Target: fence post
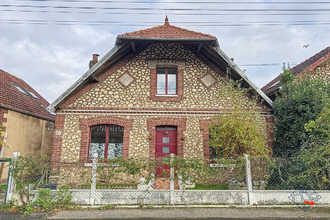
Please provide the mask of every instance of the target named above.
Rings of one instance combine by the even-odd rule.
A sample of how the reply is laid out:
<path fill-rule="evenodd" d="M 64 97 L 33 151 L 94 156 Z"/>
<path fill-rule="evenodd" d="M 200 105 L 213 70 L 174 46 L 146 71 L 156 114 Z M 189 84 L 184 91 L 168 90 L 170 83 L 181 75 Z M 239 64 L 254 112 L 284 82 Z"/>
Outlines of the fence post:
<path fill-rule="evenodd" d="M 250 156 L 246 155 L 244 156 L 246 160 L 246 181 L 248 196 L 248 204 L 250 205 L 254 204 L 252 202 L 252 179 L 251 170 L 250 161 L 248 157 Z"/>
<path fill-rule="evenodd" d="M 94 153 L 92 159 L 92 178 L 90 194 L 90 205 L 94 205 L 95 204 L 95 200 L 96 184 L 96 174 L 97 164 L 98 154 L 96 153 Z"/>
<path fill-rule="evenodd" d="M 170 167 L 171 165 L 170 170 L 170 205 L 174 205 L 174 200 L 173 202 L 174 198 L 174 169 L 173 164 L 174 154 L 170 154 Z"/>
<path fill-rule="evenodd" d="M 16 184 L 14 178 L 13 178 L 11 173 L 11 169 L 16 166 L 17 160 L 20 155 L 20 152 L 14 152 L 12 156 L 12 163 L 10 167 L 9 168 L 8 172 L 7 189 L 6 195 L 5 202 L 6 203 L 10 201 L 11 201 L 13 195 L 13 191 L 15 188 Z"/>

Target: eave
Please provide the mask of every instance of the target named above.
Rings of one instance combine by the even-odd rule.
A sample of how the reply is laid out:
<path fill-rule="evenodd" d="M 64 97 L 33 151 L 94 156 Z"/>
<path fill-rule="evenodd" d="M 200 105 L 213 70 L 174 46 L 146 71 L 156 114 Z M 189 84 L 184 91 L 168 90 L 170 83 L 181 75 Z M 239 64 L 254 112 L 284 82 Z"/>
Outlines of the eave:
<path fill-rule="evenodd" d="M 266 102 L 271 107 L 273 107 L 273 102 L 258 88 L 236 64 L 231 61 L 231 60 L 219 47 L 218 41 L 213 38 L 153 38 L 131 37 L 118 36 L 114 47 L 97 63 L 90 69 L 71 86 L 48 107 L 53 111 L 55 111 L 66 100 L 74 94 L 78 90 L 91 81 L 98 81 L 98 75 L 103 73 L 103 70 L 115 63 L 129 53 L 136 53 L 136 48 L 140 47 L 141 45 L 164 42 L 164 43 L 169 42 L 173 43 L 176 42 L 186 45 L 190 45 L 195 47 L 196 53 L 200 53 L 208 59 L 225 73 L 227 67 L 230 67 L 232 71 L 232 78 L 236 80 L 243 78 L 244 84 L 253 88 Z"/>

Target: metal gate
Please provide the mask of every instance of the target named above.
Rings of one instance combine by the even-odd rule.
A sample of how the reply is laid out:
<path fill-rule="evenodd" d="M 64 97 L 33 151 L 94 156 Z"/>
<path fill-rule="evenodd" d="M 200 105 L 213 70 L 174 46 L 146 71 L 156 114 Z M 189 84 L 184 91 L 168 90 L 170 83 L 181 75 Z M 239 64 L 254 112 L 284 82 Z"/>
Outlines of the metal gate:
<path fill-rule="evenodd" d="M 11 168 L 12 158 L 7 158 L 5 159 L 0 159 L 0 179 L 1 183 L 0 188 L 0 204 L 4 204 L 6 203 L 9 189 L 10 182 L 9 184 L 10 178 L 10 174 Z M 5 167 L 8 167 L 8 173 L 4 173 Z M 6 184 L 3 184 L 4 183 Z"/>

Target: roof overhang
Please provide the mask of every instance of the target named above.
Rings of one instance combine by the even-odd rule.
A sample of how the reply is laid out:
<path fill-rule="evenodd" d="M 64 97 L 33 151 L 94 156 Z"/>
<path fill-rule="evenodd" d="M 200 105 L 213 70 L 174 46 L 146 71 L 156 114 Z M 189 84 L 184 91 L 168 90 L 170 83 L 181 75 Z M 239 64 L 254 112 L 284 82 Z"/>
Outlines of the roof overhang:
<path fill-rule="evenodd" d="M 104 69 L 109 63 L 114 62 L 120 57 L 120 53 L 122 53 L 126 50 L 130 49 L 129 42 L 133 42 L 137 44 L 150 44 L 156 42 L 176 42 L 184 44 L 194 44 L 199 45 L 203 44 L 205 49 L 201 49 L 203 53 L 209 57 L 212 57 L 213 63 L 217 66 L 227 68 L 228 66 L 231 68 L 234 79 L 243 79 L 245 85 L 252 87 L 269 106 L 273 108 L 273 103 L 271 99 L 254 84 L 247 76 L 220 48 L 218 42 L 216 38 L 155 38 L 133 37 L 118 36 L 114 47 L 97 63 L 90 69 L 71 86 L 48 107 L 53 111 L 54 111 L 58 108 L 60 104 L 64 102 L 68 97 L 71 94 L 82 85 L 91 78 L 96 75 Z M 222 69 L 225 73 L 227 71 Z"/>

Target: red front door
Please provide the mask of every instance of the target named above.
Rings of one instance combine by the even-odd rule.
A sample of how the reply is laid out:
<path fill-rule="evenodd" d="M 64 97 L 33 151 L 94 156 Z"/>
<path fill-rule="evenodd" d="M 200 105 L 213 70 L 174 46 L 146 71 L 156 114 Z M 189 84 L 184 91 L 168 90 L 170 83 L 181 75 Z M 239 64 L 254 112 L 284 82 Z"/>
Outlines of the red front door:
<path fill-rule="evenodd" d="M 155 153 L 156 158 L 160 158 L 172 154 L 176 155 L 177 153 L 177 131 L 176 127 L 163 126 L 160 126 L 156 127 L 156 144 Z M 169 167 L 163 164 L 162 169 L 157 170 L 156 175 L 160 175 L 163 173 L 163 169 L 169 169 Z"/>

